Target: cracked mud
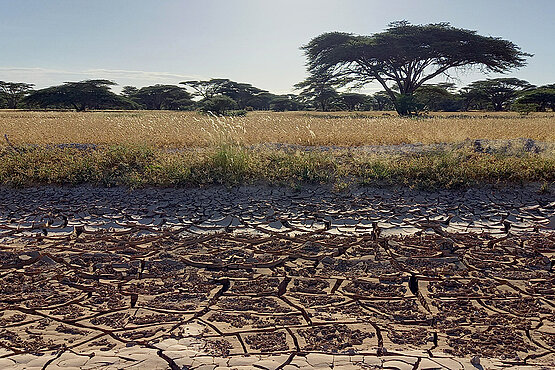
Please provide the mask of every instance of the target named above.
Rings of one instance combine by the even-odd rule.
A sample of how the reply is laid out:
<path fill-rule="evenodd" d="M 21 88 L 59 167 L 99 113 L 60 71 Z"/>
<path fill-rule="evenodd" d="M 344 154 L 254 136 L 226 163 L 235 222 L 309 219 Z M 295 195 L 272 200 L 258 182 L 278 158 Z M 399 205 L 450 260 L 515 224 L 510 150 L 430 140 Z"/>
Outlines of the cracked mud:
<path fill-rule="evenodd" d="M 485 189 L 429 193 L 403 189 L 364 189 L 338 195 L 321 186 L 302 190 L 257 187 L 190 190 L 139 190 L 49 187 L 19 190 L 0 190 L 0 368 L 227 368 L 296 368 L 321 366 L 339 368 L 474 368 L 469 359 L 478 355 L 484 367 L 548 368 L 555 365 L 555 197 L 527 188 Z"/>

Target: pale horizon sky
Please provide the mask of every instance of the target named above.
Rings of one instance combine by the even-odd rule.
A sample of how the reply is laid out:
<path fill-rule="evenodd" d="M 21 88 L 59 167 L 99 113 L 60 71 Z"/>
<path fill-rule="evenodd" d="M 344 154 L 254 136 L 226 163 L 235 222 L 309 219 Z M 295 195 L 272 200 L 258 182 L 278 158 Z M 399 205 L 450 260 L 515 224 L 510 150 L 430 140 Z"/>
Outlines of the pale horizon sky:
<path fill-rule="evenodd" d="M 175 84 L 190 79 L 228 78 L 277 93 L 293 93 L 293 85 L 306 77 L 305 58 L 299 47 L 323 32 L 340 31 L 366 35 L 382 31 L 390 22 L 405 19 L 414 24 L 448 22 L 457 27 L 475 30 L 480 34 L 511 40 L 526 52 L 534 54 L 526 67 L 510 72 L 505 76 L 518 77 L 536 85 L 555 83 L 555 52 L 552 39 L 555 34 L 555 0 L 468 0 L 464 1 L 446 0 L 282 0 L 273 2 L 264 0 L 203 0 L 193 1 L 163 0 L 0 0 L 0 80 L 34 83 L 38 88 L 91 78 L 104 78 L 116 81 L 120 88 L 125 85 L 144 86 L 158 83 Z M 475 80 L 501 76 L 473 72 L 458 75 L 455 83 L 461 87 Z M 363 91 L 371 93 L 381 89 L 377 86 L 370 86 Z"/>

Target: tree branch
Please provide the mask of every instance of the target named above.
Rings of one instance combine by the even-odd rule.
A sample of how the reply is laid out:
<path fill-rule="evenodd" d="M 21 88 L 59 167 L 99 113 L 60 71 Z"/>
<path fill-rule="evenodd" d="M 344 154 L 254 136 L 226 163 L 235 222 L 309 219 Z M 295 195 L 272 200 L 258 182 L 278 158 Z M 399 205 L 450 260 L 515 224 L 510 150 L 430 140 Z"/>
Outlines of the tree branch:
<path fill-rule="evenodd" d="M 416 83 L 414 88 L 415 90 L 419 87 L 425 82 L 443 73 L 449 69 L 455 67 L 457 67 L 461 65 L 461 64 L 457 62 L 451 64 L 445 65 L 439 68 L 434 72 L 429 75 L 424 77 L 417 83 Z"/>

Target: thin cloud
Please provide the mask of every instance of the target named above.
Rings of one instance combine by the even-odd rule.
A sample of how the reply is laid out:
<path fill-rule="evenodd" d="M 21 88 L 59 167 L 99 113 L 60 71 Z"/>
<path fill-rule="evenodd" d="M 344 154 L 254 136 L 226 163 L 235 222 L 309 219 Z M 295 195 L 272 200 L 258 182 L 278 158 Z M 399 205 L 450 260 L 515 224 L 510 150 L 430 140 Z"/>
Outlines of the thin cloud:
<path fill-rule="evenodd" d="M 119 86 L 130 85 L 140 87 L 158 83 L 163 84 L 176 84 L 185 80 L 204 79 L 198 76 L 165 72 L 160 72 L 129 70 L 95 69 L 91 69 L 80 71 L 74 71 L 53 69 L 34 67 L 0 67 L 0 80 L 8 81 L 34 83 L 38 89 L 39 88 L 55 85 L 68 81 L 81 80 L 95 78 L 100 78 L 112 80 L 119 84 Z"/>
<path fill-rule="evenodd" d="M 183 80 L 192 79 L 196 79 L 199 77 L 188 75 L 171 73 L 167 72 L 151 72 L 147 71 L 125 70 L 96 69 L 91 69 L 83 72 L 84 74 L 95 75 L 110 75 L 118 77 L 127 78 L 153 79 L 178 79 Z"/>

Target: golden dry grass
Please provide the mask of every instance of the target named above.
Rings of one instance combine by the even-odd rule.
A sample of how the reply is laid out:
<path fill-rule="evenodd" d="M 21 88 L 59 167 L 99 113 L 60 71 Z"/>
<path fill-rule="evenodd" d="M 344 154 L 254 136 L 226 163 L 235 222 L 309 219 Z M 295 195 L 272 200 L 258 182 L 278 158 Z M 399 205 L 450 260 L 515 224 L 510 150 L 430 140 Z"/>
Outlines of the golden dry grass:
<path fill-rule="evenodd" d="M 507 139 L 524 137 L 546 142 L 555 142 L 555 113 L 534 113 L 527 116 L 520 116 L 516 113 L 469 113 L 459 116 L 447 113 L 434 114 L 431 118 L 408 119 L 377 112 L 364 113 L 270 112 L 249 112 L 246 117 L 230 117 L 224 118 L 209 116 L 194 112 L 113 111 L 109 112 L 46 112 L 0 111 L 0 135 L 7 134 L 13 144 L 49 144 L 72 143 L 118 144 L 136 144 L 160 147 L 210 146 L 224 142 L 230 142 L 248 145 L 263 143 L 281 143 L 311 145 L 330 145 L 345 146 L 413 143 L 452 143 L 472 139 Z"/>

